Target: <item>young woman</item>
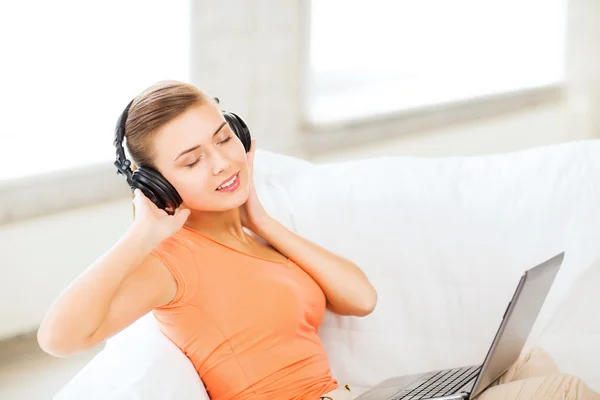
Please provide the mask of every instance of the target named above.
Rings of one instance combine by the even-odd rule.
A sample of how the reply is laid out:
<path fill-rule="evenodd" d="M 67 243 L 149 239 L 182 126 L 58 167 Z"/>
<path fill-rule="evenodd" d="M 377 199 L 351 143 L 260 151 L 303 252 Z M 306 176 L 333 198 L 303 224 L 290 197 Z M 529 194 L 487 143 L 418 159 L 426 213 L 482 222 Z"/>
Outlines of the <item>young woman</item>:
<path fill-rule="evenodd" d="M 126 145 L 136 165 L 158 171 L 176 190 L 183 203 L 176 209 L 160 209 L 137 188 L 134 199 L 135 220 L 119 241 L 73 282 L 52 305 L 38 331 L 38 343 L 47 352 L 56 356 L 66 356 L 90 348 L 120 331 L 152 310 L 163 331 L 190 359 L 213 400 L 234 399 L 343 399 L 352 397 L 352 393 L 333 379 L 327 357 L 317 333 L 326 308 L 341 315 L 365 316 L 372 312 L 377 302 L 377 292 L 363 272 L 351 262 L 291 232 L 267 214 L 256 195 L 253 180 L 254 143 L 248 153 L 214 101 L 192 85 L 167 80 L 153 85 L 133 100 L 125 124 Z"/>

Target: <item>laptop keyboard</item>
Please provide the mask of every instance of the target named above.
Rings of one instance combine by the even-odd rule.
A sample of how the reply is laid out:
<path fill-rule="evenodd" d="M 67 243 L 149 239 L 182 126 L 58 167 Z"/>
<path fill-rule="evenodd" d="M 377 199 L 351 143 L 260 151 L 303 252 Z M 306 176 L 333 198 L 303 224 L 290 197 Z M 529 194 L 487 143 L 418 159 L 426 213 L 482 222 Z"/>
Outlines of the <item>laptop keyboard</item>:
<path fill-rule="evenodd" d="M 434 374 L 425 381 L 418 381 L 411 387 L 406 388 L 400 393 L 393 396 L 390 400 L 409 400 L 428 399 L 446 396 L 457 393 L 457 391 L 475 377 L 481 368 L 481 366 L 475 366 L 471 367 L 443 370 Z"/>

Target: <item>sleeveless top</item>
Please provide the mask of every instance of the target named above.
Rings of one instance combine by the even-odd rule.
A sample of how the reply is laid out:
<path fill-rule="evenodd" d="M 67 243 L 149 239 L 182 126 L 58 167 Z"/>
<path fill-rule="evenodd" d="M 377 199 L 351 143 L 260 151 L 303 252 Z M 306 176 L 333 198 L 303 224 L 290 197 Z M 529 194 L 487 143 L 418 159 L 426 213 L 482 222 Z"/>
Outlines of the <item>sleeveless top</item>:
<path fill-rule="evenodd" d="M 283 262 L 274 261 L 247 254 L 220 243 L 199 232 L 184 226 L 176 234 L 162 242 L 152 253 L 169 269 L 177 283 L 177 293 L 171 302 L 153 310 L 162 331 L 192 362 L 212 400 L 247 399 L 289 399 L 314 400 L 337 387 L 337 382 L 332 377 L 328 359 L 317 332 L 325 313 L 326 299 L 322 289 L 312 278 L 290 259 Z"/>

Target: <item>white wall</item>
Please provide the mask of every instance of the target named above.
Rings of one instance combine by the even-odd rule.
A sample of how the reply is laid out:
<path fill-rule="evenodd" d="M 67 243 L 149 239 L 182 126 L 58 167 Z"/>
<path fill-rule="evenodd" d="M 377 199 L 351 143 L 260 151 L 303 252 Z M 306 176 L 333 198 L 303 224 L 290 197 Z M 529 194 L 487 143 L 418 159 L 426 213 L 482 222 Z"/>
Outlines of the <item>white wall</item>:
<path fill-rule="evenodd" d="M 406 134 L 392 139 L 381 140 L 323 153 L 308 151 L 300 146 L 303 134 L 299 115 L 301 87 L 302 21 L 300 2 L 283 2 L 276 0 L 218 1 L 199 0 L 195 2 L 196 21 L 194 28 L 194 82 L 223 100 L 223 105 L 246 116 L 260 147 L 292 154 L 299 154 L 317 162 L 391 154 L 433 156 L 459 155 L 511 151 L 523 148 L 600 136 L 599 128 L 600 83 L 596 49 L 600 47 L 600 6 L 593 0 L 573 0 L 571 7 L 572 29 L 569 54 L 569 89 L 564 99 L 499 116 Z M 38 218 L 0 226 L 0 267 L 2 272 L 0 284 L 0 339 L 35 329 L 51 302 L 67 284 L 115 242 L 131 221 L 131 204 L 128 198 Z M 383 125 L 376 123 L 351 130 L 368 138 Z M 393 130 L 395 123 L 387 121 L 385 127 Z M 228 21 L 226 29 L 214 22 Z"/>
<path fill-rule="evenodd" d="M 123 200 L 100 204 L 63 213 L 46 216 L 8 225 L 0 226 L 0 268 L 2 272 L 0 283 L 0 339 L 36 329 L 44 314 L 55 297 L 82 271 L 113 244 L 126 229 L 132 218 L 132 210 L 131 199 Z"/>
<path fill-rule="evenodd" d="M 264 148 L 314 159 L 328 159 L 329 155 L 301 146 L 307 133 L 302 121 L 303 95 L 302 79 L 305 75 L 307 44 L 306 28 L 308 24 L 306 1 L 255 0 L 214 2 L 206 0 L 196 0 L 196 24 L 194 28 L 193 59 L 197 66 L 192 78 L 198 86 L 221 98 L 223 107 L 236 110 L 247 120 L 254 136 Z M 547 110 L 530 110 L 531 116 L 518 114 L 495 118 L 488 123 L 463 124 L 465 133 L 458 127 L 449 127 L 432 132 L 422 131 L 388 141 L 395 153 L 436 155 L 509 150 L 559 141 L 600 136 L 600 86 L 600 55 L 597 51 L 600 46 L 600 3 L 595 0 L 569 0 L 568 5 L 568 24 L 566 62 L 567 88 L 563 102 L 549 106 Z M 377 126 L 348 129 L 353 136 L 368 137 L 376 133 Z M 224 33 L 217 21 L 226 21 L 231 28 Z M 350 148 L 334 154 L 355 155 Z M 458 137 L 449 138 L 457 132 L 461 132 Z M 566 131 L 559 131 L 559 127 L 565 127 Z"/>
<path fill-rule="evenodd" d="M 508 114 L 485 119 L 406 134 L 396 138 L 375 141 L 350 148 L 343 148 L 313 155 L 310 160 L 316 162 L 336 161 L 385 155 L 420 156 L 429 157 L 454 156 L 508 152 L 529 148 L 576 140 L 588 139 L 596 136 L 590 131 L 588 119 L 580 119 L 577 113 L 567 100 L 559 102 L 533 107 Z"/>

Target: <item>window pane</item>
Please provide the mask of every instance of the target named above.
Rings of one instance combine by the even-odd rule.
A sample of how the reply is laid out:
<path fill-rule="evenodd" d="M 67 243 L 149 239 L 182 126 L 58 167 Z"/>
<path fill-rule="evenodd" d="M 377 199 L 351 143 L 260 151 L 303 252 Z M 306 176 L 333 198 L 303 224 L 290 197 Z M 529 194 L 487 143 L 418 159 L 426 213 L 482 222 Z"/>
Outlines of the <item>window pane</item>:
<path fill-rule="evenodd" d="M 115 151 L 112 145 L 115 124 L 121 111 L 134 96 L 151 84 L 162 79 L 188 80 L 190 67 L 189 55 L 190 39 L 190 0 L 139 0 L 90 2 L 71 0 L 40 1 L 9 1 L 0 3 L 0 33 L 2 62 L 0 66 L 0 108 L 2 112 L 0 127 L 0 180 L 13 179 L 42 172 L 75 168 L 100 162 L 113 163 Z"/>
<path fill-rule="evenodd" d="M 409 109 L 557 83 L 563 80 L 566 5 L 564 0 L 452 0 L 316 0 L 311 2 L 310 70 L 308 118 L 311 122 L 326 122 Z"/>

